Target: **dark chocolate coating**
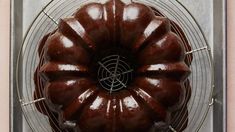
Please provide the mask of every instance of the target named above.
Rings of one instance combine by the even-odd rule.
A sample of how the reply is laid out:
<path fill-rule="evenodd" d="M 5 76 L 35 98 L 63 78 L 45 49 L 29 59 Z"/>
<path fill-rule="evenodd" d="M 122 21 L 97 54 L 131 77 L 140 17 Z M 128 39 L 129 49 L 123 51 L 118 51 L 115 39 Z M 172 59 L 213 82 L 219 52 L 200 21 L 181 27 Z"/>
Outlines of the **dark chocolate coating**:
<path fill-rule="evenodd" d="M 37 109 L 42 113 L 48 116 L 53 130 L 57 132 L 60 129 L 64 131 L 99 132 L 148 132 L 156 130 L 163 130 L 171 123 L 174 116 L 177 116 L 177 112 L 182 110 L 187 114 L 187 104 L 191 94 L 191 88 L 187 79 L 190 72 L 189 66 L 191 65 L 192 57 L 184 54 L 191 49 L 183 32 L 177 24 L 153 10 L 149 7 L 142 4 L 136 3 L 125 4 L 119 0 L 110 0 L 103 4 L 97 3 L 93 3 L 86 5 L 80 9 L 70 18 L 61 19 L 57 30 L 45 36 L 40 43 L 38 51 L 40 58 L 40 62 L 35 73 L 35 81 L 36 89 L 34 95 L 36 100 L 45 96 L 45 101 L 36 103 Z M 137 68 L 135 70 L 136 76 L 126 89 L 111 94 L 100 87 L 93 75 L 93 58 L 103 51 L 117 47 L 127 50 L 134 56 Z M 74 126 L 66 126 L 64 122 L 71 122 L 77 124 Z M 183 131 L 188 124 L 184 122 L 184 127 L 177 131 Z M 187 121 L 187 115 L 183 118 Z"/>

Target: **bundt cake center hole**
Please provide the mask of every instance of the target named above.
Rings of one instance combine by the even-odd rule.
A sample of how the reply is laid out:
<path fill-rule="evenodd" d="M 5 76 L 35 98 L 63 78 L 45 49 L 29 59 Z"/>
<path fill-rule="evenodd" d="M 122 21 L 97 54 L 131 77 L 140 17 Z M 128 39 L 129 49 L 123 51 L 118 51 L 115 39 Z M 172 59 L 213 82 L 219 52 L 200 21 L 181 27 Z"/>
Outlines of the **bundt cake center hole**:
<path fill-rule="evenodd" d="M 99 66 L 98 71 L 98 75 L 97 73 L 99 84 L 100 82 L 101 87 L 109 91 L 110 93 L 118 91 L 122 89 L 126 88 L 132 79 L 132 76 L 133 70 L 129 64 L 127 58 L 117 54 L 113 54 L 115 55 L 109 55 L 103 58 L 99 61 L 98 62 Z"/>

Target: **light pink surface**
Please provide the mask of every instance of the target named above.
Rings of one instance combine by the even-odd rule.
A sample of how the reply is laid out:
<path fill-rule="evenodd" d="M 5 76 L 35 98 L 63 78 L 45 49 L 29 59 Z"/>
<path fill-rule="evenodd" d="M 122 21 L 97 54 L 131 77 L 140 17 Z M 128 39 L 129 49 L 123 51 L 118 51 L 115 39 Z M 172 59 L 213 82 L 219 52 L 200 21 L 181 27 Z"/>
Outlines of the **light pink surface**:
<path fill-rule="evenodd" d="M 0 0 L 0 17 L 1 15 L 0 24 L 0 67 L 0 105 L 1 103 L 0 112 L 0 131 L 3 132 L 9 132 L 9 46 L 10 46 L 9 42 L 10 38 L 9 40 L 10 15 L 10 0 Z"/>
<path fill-rule="evenodd" d="M 228 99 L 227 97 L 228 101 L 228 132 L 234 132 L 235 130 L 235 0 L 228 0 Z"/>
<path fill-rule="evenodd" d="M 0 63 L 1 61 L 0 68 L 0 102 L 1 106 L 0 117 L 0 131 L 3 132 L 9 132 L 9 47 L 9 43 L 10 37 L 9 39 L 10 11 L 10 0 L 0 0 L 0 14 L 1 18 L 0 23 Z M 235 50 L 234 52 L 235 46 L 235 0 L 228 0 L 228 33 L 228 132 L 234 132 L 235 130 L 235 69 L 234 71 L 235 65 Z"/>

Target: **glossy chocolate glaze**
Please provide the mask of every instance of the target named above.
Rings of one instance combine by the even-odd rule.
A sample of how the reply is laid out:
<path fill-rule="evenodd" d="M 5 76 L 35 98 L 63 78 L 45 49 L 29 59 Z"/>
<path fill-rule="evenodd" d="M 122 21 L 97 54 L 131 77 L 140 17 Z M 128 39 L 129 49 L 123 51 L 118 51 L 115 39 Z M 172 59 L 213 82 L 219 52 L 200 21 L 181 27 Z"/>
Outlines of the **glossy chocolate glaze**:
<path fill-rule="evenodd" d="M 172 120 L 182 112 L 187 114 L 182 118 L 186 121 L 178 131 L 182 131 L 186 128 L 188 119 L 187 104 L 191 94 L 191 87 L 187 78 L 190 73 L 189 65 L 191 65 L 192 55 L 185 56 L 186 52 L 192 50 L 181 28 L 175 23 L 169 20 L 156 10 L 138 3 L 125 4 L 119 0 L 110 0 L 105 4 L 93 3 L 86 5 L 80 9 L 70 18 L 61 19 L 57 30 L 45 36 L 40 42 L 38 51 L 40 58 L 40 62 L 35 73 L 35 81 L 36 89 L 34 93 L 34 99 L 45 97 L 45 101 L 36 103 L 36 108 L 42 113 L 48 116 L 51 126 L 54 131 L 61 131 L 102 132 L 137 132 L 164 131 L 167 126 L 174 122 L 173 126 L 178 126 L 177 121 Z M 96 74 L 94 68 L 94 58 L 98 57 L 102 52 L 111 49 L 125 49 L 134 57 L 136 65 L 135 72 L 136 75 L 127 88 L 110 94 L 99 85 L 93 75 Z M 76 125 L 65 125 L 69 122 Z"/>

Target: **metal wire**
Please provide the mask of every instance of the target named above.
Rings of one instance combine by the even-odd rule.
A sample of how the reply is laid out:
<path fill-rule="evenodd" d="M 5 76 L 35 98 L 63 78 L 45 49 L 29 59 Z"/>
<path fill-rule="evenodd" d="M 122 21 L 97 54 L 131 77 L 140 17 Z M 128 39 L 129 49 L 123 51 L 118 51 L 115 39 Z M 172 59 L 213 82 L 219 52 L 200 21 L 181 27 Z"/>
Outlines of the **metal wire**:
<path fill-rule="evenodd" d="M 201 61 L 205 61 L 203 60 L 201 60 L 197 65 L 198 66 L 199 66 L 202 68 L 198 68 L 196 66 L 196 69 L 194 73 L 198 73 L 199 72 L 200 74 L 200 69 L 203 68 L 203 67 L 200 66 L 202 66 L 201 63 L 200 65 Z M 198 82 L 200 81 L 198 80 L 194 81 L 197 82 L 197 84 L 196 82 L 194 86 L 193 84 L 195 90 L 199 86 L 197 86 Z M 196 40 L 192 41 L 193 42 L 195 42 L 195 44 L 200 44 L 200 42 L 198 40 L 194 41 Z M 201 93 L 198 94 L 201 96 L 199 99 L 203 99 L 203 96 L 200 95 L 204 95 Z M 163 1 L 161 4 L 166 8 L 168 5 L 166 4 L 163 5 Z M 193 40 L 195 36 L 194 35 L 196 34 L 192 34 L 191 37 L 188 38 L 193 38 Z M 171 16 L 181 16 L 178 14 L 174 14 Z M 195 94 L 192 99 L 193 100 L 195 100 L 196 94 Z M 181 114 L 179 114 L 179 119 L 181 118 L 183 119 Z M 173 9 L 171 9 L 172 7 L 172 5 L 169 9 L 169 11 Z M 192 29 L 190 28 L 187 30 L 192 31 Z M 183 25 L 183 27 L 187 27 L 187 25 Z M 199 104 L 195 104 L 193 105 L 199 106 Z M 190 113 L 191 111 L 192 106 L 189 110 Z M 202 84 L 201 85 L 204 83 L 202 81 L 201 83 L 198 84 Z M 199 101 L 201 100 L 197 101 L 197 103 L 201 102 Z M 186 24 L 189 23 L 191 22 L 186 22 Z M 205 80 L 201 78 L 202 79 L 201 81 Z M 196 93 L 194 90 L 193 94 L 194 93 Z M 192 112 L 192 113 L 196 113 L 197 112 Z M 182 22 L 179 24 L 183 24 Z M 193 109 L 196 111 L 197 107 L 196 109 Z M 194 71 L 193 68 L 192 71 Z M 192 115 L 194 114 L 189 114 Z M 200 117 L 202 116 L 197 116 Z M 176 11 L 175 13 L 177 13 Z M 195 60 L 194 62 L 196 62 Z M 197 77 L 196 79 L 198 79 Z M 179 18 L 178 19 L 179 21 Z M 195 55 L 194 56 L 195 58 Z"/>
<path fill-rule="evenodd" d="M 197 96 L 199 95 L 199 101 L 196 102 L 199 103 L 201 98 L 202 99 L 204 99 L 207 98 L 203 96 L 203 94 L 206 95 L 206 91 L 208 89 L 210 93 L 206 100 L 208 100 L 208 98 L 211 98 L 211 84 L 212 81 L 209 75 L 209 78 L 207 79 L 203 79 L 203 77 L 206 76 L 208 77 L 208 75 L 204 74 L 204 76 L 202 74 L 201 79 L 200 76 L 196 77 L 196 81 L 193 80 L 194 78 L 193 79 L 192 77 L 193 82 L 197 82 L 192 85 L 195 90 L 199 87 L 197 85 L 197 84 L 201 84 L 202 85 L 198 88 L 200 89 L 206 90 L 203 92 L 204 91 L 200 90 L 200 94 L 197 94 Z M 203 57 L 200 57 L 200 59 L 198 62 L 197 57 L 199 56 L 195 56 L 198 54 L 194 54 L 194 62 L 198 63 L 197 64 L 196 66 L 192 66 L 192 67 L 196 67 L 196 71 L 195 72 L 193 68 L 192 71 L 194 72 L 193 75 L 197 75 L 201 73 L 206 73 L 208 71 L 201 71 L 201 69 L 205 69 L 207 65 L 208 66 L 210 67 L 209 71 L 213 70 L 212 69 L 210 64 L 204 64 L 204 62 L 210 62 L 210 58 L 211 59 L 209 55 L 208 56 L 209 51 L 205 52 L 203 52 Z M 206 45 L 207 46 L 206 42 L 203 42 L 202 39 L 204 39 L 203 37 L 199 37 L 200 40 L 201 38 L 201 41 L 200 42 L 197 38 L 197 32 L 195 33 L 193 33 L 191 37 L 188 38 L 194 38 L 191 40 L 194 40 L 194 41 L 191 41 L 193 45 L 191 46 L 194 46 L 198 44 L 204 44 L 205 47 Z M 190 31 L 192 31 L 196 29 L 189 28 L 190 27 L 196 28 L 190 23 L 192 22 L 190 21 L 186 22 L 185 21 L 185 25 L 183 25 L 183 27 L 187 27 L 186 23 L 187 24 L 191 24 L 192 25 L 188 26 L 188 29 Z M 201 102 L 204 103 L 203 104 L 197 104 L 193 103 L 192 104 L 196 106 L 202 106 L 205 104 L 204 106 L 207 108 L 207 102 Z M 202 122 L 204 120 L 205 116 L 205 115 L 199 113 L 196 117 L 198 117 L 202 118 Z M 175 13 L 177 14 L 174 14 L 171 16 L 182 16 L 178 14 L 177 13 L 180 11 L 171 11 Z M 196 100 L 196 96 L 196 94 L 194 94 L 194 98 L 190 100 Z M 194 112 L 196 116 L 197 110 L 198 108 L 196 107 Z M 210 85 L 210 86 L 204 87 L 206 86 L 201 86 L 204 85 L 207 83 Z M 192 125 L 195 129 L 195 124 L 193 123 L 192 124 Z M 170 10 L 172 10 L 172 6 L 170 6 L 169 9 Z M 201 110 L 206 112 L 204 113 L 207 113 L 207 110 L 203 110 L 203 109 Z M 193 127 L 191 130 L 188 126 L 189 129 L 187 129 L 193 131 Z M 171 4 L 169 4 L 165 4 L 165 6 L 167 6 Z M 204 82 L 202 82 L 206 80 L 210 82 Z M 204 47 L 202 46 L 197 46 L 199 47 L 197 48 Z M 202 55 L 202 52 L 198 53 Z M 209 60 L 203 60 L 204 58 Z M 195 92 L 195 91 L 192 93 L 196 93 L 197 93 L 197 91 Z M 194 116 L 191 118 L 195 119 Z M 191 112 L 191 110 L 190 108 L 189 112 Z M 194 114 L 189 114 L 190 116 Z M 196 41 L 194 39 L 195 37 L 196 39 Z M 170 1 L 170 2 L 174 3 L 171 1 Z M 184 19 L 182 18 L 181 18 L 182 20 Z M 186 19 L 188 18 L 187 16 Z M 202 66 L 204 65 L 205 67 Z M 200 113 L 200 108 L 199 111 Z M 189 125 L 190 127 L 190 122 Z M 162 3 L 164 3 L 163 1 Z M 178 7 L 177 5 L 176 7 Z M 181 22 L 180 24 L 182 24 Z M 189 35 L 188 33 L 187 35 Z M 195 49 L 197 49 L 196 47 Z M 210 75 L 212 74 L 208 74 Z M 191 108 L 193 108 L 192 106 Z M 199 118 L 198 120 L 200 120 Z M 190 121 L 192 122 L 194 121 Z M 199 67 L 201 68 L 198 68 Z"/>
<path fill-rule="evenodd" d="M 173 28 L 176 32 L 176 34 L 182 38 L 184 38 L 184 35 L 182 34 L 181 33 L 178 29 L 176 25 L 173 23 L 172 24 L 172 30 Z M 184 108 L 187 108 L 187 105 L 186 102 L 182 108 L 182 111 L 180 111 L 179 110 L 178 115 L 181 115 L 182 116 L 182 112 L 184 114 L 185 113 Z M 186 47 L 186 52 L 190 52 L 192 50 L 190 49 L 186 46 L 187 44 L 187 43 L 184 39 L 182 40 L 184 44 Z M 189 63 L 192 58 L 188 55 L 187 54 L 186 59 Z M 169 126 L 169 129 L 172 131 L 177 131 L 171 126 Z M 158 12 L 154 12 L 160 16 L 164 16 L 165 15 L 161 15 L 165 13 L 158 14 L 160 13 Z M 190 97 L 188 96 L 191 94 L 187 93 L 186 94 L 186 98 L 185 96 L 186 99 Z M 179 121 L 175 119 L 175 123 L 176 121 L 179 125 L 180 123 L 177 122 Z M 184 119 L 184 117 L 182 117 L 180 118 Z M 174 122 L 173 120 L 172 124 Z M 183 127 L 183 124 L 182 125 Z"/>
<path fill-rule="evenodd" d="M 187 54 L 193 54 L 194 59 L 191 66 L 192 74 L 189 78 L 192 89 L 192 95 L 189 104 L 184 106 L 188 108 L 189 116 L 188 128 L 184 131 L 198 131 L 207 113 L 211 99 L 212 87 L 212 65 L 210 52 L 206 41 L 203 34 L 191 15 L 181 4 L 174 0 L 132 0 L 132 2 L 140 2 L 155 7 L 162 12 L 166 16 L 175 21 L 183 30 L 192 47 L 192 51 L 187 50 Z M 31 104 L 38 100 L 33 101 L 33 93 L 34 89 L 33 76 L 35 70 L 38 63 L 37 51 L 37 47 L 40 40 L 44 35 L 54 30 L 60 18 L 71 16 L 78 8 L 87 3 L 92 2 L 96 0 L 54 0 L 43 9 L 30 28 L 24 40 L 17 64 L 18 82 L 18 91 L 20 100 L 22 100 L 23 110 L 25 117 L 33 131 L 44 132 L 52 131 L 46 117 L 44 117 L 38 112 L 33 104 Z M 123 88 L 128 79 L 127 75 L 132 72 L 131 68 L 123 65 L 117 70 L 118 74 L 115 77 L 119 79 L 111 79 L 115 76 L 110 76 L 110 74 L 104 70 L 101 71 L 101 76 L 100 81 L 104 81 L 108 86 L 113 85 L 113 87 Z M 183 123 L 187 123 L 183 120 L 187 115 L 182 109 L 174 118 L 171 126 L 169 126 L 169 131 L 181 129 Z M 116 64 L 104 63 L 107 67 L 111 66 L 111 71 Z M 42 110 L 46 106 L 40 106 Z M 46 112 L 49 114 L 52 112 L 48 111 Z M 53 123 L 58 124 L 58 121 Z M 123 81 L 123 84 L 119 83 Z"/>
<path fill-rule="evenodd" d="M 40 14 L 37 18 L 39 19 L 38 23 L 35 22 L 34 25 L 30 26 L 32 27 L 31 30 L 29 30 L 27 34 L 28 34 L 28 38 L 27 38 L 26 37 L 24 42 L 28 42 L 29 43 L 24 44 L 21 51 L 23 54 L 23 56 L 26 56 L 24 60 L 28 60 L 26 59 L 29 58 L 31 59 L 30 63 L 33 60 L 37 60 L 36 48 L 35 47 L 31 48 L 31 46 L 34 46 L 30 42 L 34 43 L 34 45 L 37 45 L 42 37 L 44 35 L 49 32 L 48 30 L 44 32 L 43 32 L 46 28 L 49 24 L 50 25 L 48 21 L 46 21 L 48 17 Z M 27 99 L 30 100 L 32 100 L 32 89 L 30 88 L 34 87 L 34 86 L 31 81 L 32 77 L 33 72 L 32 74 L 28 74 L 31 76 L 31 79 L 25 79 L 25 81 L 29 81 L 31 82 L 27 82 L 24 84 L 31 84 L 31 85 L 28 89 L 28 87 L 25 88 L 31 92 L 27 92 L 26 91 L 27 95 L 23 97 L 31 97 Z M 40 31 L 42 25 L 42 23 L 46 23 L 46 25 L 47 25 L 41 33 L 40 37 L 36 37 L 30 32 L 37 32 L 34 30 L 38 30 Z M 43 118 L 38 117 L 28 117 L 29 115 L 27 111 L 22 111 L 26 114 L 24 114 L 29 122 L 31 123 L 31 118 L 33 119 L 34 118 L 37 120 Z M 30 51 L 32 51 L 34 52 L 32 56 L 31 54 L 31 57 L 36 58 L 36 59 L 34 59 L 30 58 L 28 54 L 25 55 L 24 49 L 26 49 L 27 53 Z M 32 64 L 28 66 L 34 66 L 34 68 L 24 68 L 27 69 L 34 69 L 30 71 L 32 72 L 35 71 L 35 67 L 36 67 L 35 63 Z M 40 122 L 46 122 L 44 121 L 38 121 L 39 123 L 36 124 L 35 125 L 36 127 L 37 125 L 38 124 L 40 125 L 41 123 Z M 49 125 L 46 129 L 43 130 L 48 131 L 50 127 Z M 53 7 L 54 7 L 56 3 L 53 4 L 49 4 Z M 31 109 L 37 110 L 32 106 L 31 105 Z M 26 64 L 31 64 L 29 63 L 25 62 L 23 63 Z M 45 20 L 44 21 L 40 23 L 41 20 Z M 41 26 L 39 27 L 36 26 L 39 25 L 41 24 Z M 29 39 L 30 39 L 33 38 L 33 40 L 26 40 Z M 49 8 L 48 11 L 50 11 L 51 8 Z M 34 40 L 34 38 L 37 38 L 37 40 Z M 19 91 L 19 96 L 21 97 L 20 93 Z M 32 121 L 32 123 L 34 127 L 34 121 L 33 123 Z M 44 108 L 45 108 L 45 106 L 41 106 Z M 35 111 L 35 113 L 39 113 L 36 111 Z M 52 10 L 52 12 L 54 11 L 56 10 Z M 29 70 L 25 70 L 23 71 L 27 71 Z M 47 9 L 46 7 L 44 10 Z M 20 62 L 19 58 L 18 61 Z M 51 28 L 50 26 L 49 30 Z M 33 129 L 33 130 L 37 131 L 34 129 Z M 28 45 L 29 47 L 27 47 Z M 19 69 L 18 67 L 17 69 Z M 20 76 L 19 78 L 21 78 Z M 37 116 L 37 114 L 35 115 Z M 38 131 L 40 131 L 39 129 Z M 28 49 L 30 50 L 27 50 Z M 19 66 L 19 63 L 18 64 Z"/>
<path fill-rule="evenodd" d="M 25 97 L 28 97 L 28 100 L 32 100 L 33 99 L 31 94 L 33 93 L 31 88 L 30 90 L 29 88 L 29 92 L 27 92 L 27 96 Z M 40 118 L 39 113 L 35 113 L 36 117 L 35 121 L 36 120 L 38 122 L 44 122 L 40 120 L 43 118 Z M 35 65 L 30 64 L 32 65 L 26 65 L 25 69 L 30 69 Z M 44 125 L 40 124 L 39 125 L 40 127 L 46 131 L 47 130 L 49 129 L 47 128 L 51 128 L 50 127 L 46 128 L 44 128 Z M 32 110 L 36 110 L 35 109 L 33 105 L 30 105 L 30 107 Z M 29 84 L 32 84 L 31 79 L 28 80 L 29 79 L 24 79 L 29 81 L 30 81 Z M 28 59 L 28 58 L 24 60 L 26 60 L 26 64 L 28 64 Z M 25 110 L 25 113 L 28 113 L 31 111 L 28 112 L 28 110 Z M 31 114 L 26 114 L 24 115 L 28 116 Z M 32 66 L 29 68 L 27 68 L 27 66 Z M 29 54 L 26 54 L 26 56 L 29 56 Z M 32 60 L 29 60 L 29 62 L 32 62 Z M 26 89 L 28 89 L 27 86 L 26 84 Z M 28 38 L 32 38 L 34 37 L 30 37 Z M 32 46 L 34 45 L 30 45 L 30 47 Z M 39 25 L 38 23 L 36 26 Z M 25 45 L 26 46 L 29 44 Z M 30 77 L 30 72 L 29 75 Z M 29 108 L 24 108 L 27 109 Z M 31 118 L 30 116 L 29 118 Z M 26 70 L 25 71 L 26 73 Z M 33 123 L 34 125 L 34 122 Z"/>
<path fill-rule="evenodd" d="M 133 71 L 127 63 L 125 58 L 120 56 L 121 55 L 110 55 L 104 58 L 99 62 L 100 66 L 98 70 L 98 79 L 101 86 L 105 89 L 109 91 L 110 91 L 110 93 L 121 90 L 122 89 L 127 87 L 127 83 L 131 80 L 132 76 L 132 74 L 131 72 Z"/>
<path fill-rule="evenodd" d="M 197 53 L 201 55 L 199 59 L 203 61 L 198 61 L 202 63 L 201 65 L 200 63 L 200 68 L 204 68 L 203 69 L 207 66 L 206 62 L 207 63 L 208 61 L 209 63 L 211 58 L 210 53 L 210 48 L 208 48 L 208 46 L 206 42 L 205 43 L 205 44 L 208 50 L 206 51 L 208 52 L 199 52 Z M 212 83 L 209 83 L 209 89 L 210 87 L 212 90 L 213 86 L 213 82 L 211 77 L 211 80 L 206 78 L 205 79 L 203 78 L 207 76 L 206 70 L 206 68 L 204 72 L 201 73 L 204 73 L 204 76 L 201 77 L 201 82 L 202 80 L 201 87 L 199 88 L 203 88 L 207 89 L 207 87 L 205 87 L 202 85 L 208 83 L 207 81 L 209 81 Z M 202 115 L 203 118 L 201 122 L 198 124 L 201 125 L 203 121 L 204 120 L 206 115 L 208 111 L 209 107 L 208 102 L 209 104 L 210 99 L 212 96 L 212 92 L 211 92 L 208 97 L 207 102 L 203 102 L 204 103 L 206 107 L 205 107 L 206 109 L 204 115 L 203 114 L 203 113 L 201 114 L 201 113 L 198 115 Z M 197 42 L 203 42 L 203 38 L 205 40 L 203 36 L 203 34 L 200 38 L 199 36 L 199 41 Z M 212 75 L 213 71 L 212 73 L 213 68 L 211 68 L 211 64 L 213 63 L 208 64 L 209 65 L 208 66 L 212 69 L 207 69 L 211 71 L 211 74 L 208 75 Z M 204 97 L 205 97 L 204 100 L 205 99 L 207 94 L 206 93 L 201 90 L 201 95 L 203 95 L 204 92 Z M 201 45 L 198 49 L 207 49 L 205 48 L 199 48 L 202 47 Z M 203 96 L 201 96 L 200 100 L 201 99 L 203 101 Z M 188 19 L 188 23 L 190 21 L 187 16 L 186 19 Z M 204 58 L 208 60 L 203 60 Z M 201 110 L 200 107 L 199 110 Z M 198 111 L 198 110 L 199 109 L 195 110 Z M 203 111 L 203 110 L 201 111 L 202 113 Z M 199 129 L 200 128 L 196 129 L 199 130 Z M 177 5 L 176 7 L 178 8 Z M 199 104 L 198 106 L 200 106 Z M 203 82 L 204 80 L 204 83 Z M 197 116 L 196 114 L 195 115 Z M 199 117 L 201 116 L 198 116 Z M 195 119 L 196 121 L 196 118 Z"/>

